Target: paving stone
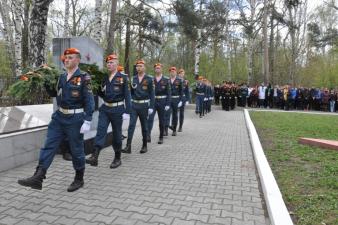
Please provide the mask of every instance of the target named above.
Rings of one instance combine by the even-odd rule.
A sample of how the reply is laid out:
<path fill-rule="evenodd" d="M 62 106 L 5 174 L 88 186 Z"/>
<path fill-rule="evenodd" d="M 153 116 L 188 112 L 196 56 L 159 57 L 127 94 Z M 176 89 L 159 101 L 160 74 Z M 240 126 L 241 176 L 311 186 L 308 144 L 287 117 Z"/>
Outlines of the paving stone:
<path fill-rule="evenodd" d="M 104 148 L 100 155 L 100 163 L 98 167 L 86 167 L 85 186 L 76 192 L 69 193 L 65 190 L 73 178 L 74 174 L 71 162 L 64 161 L 60 155 L 56 155 L 52 166 L 49 170 L 42 191 L 22 187 L 17 184 L 18 178 L 31 176 L 35 162 L 7 171 L 0 173 L 0 224 L 94 224 L 123 224 L 134 225 L 169 224 L 174 225 L 225 224 L 266 225 L 265 210 L 262 204 L 263 200 L 259 185 L 251 148 L 242 111 L 225 112 L 213 107 L 213 111 L 201 120 L 195 115 L 193 110 L 187 108 L 183 132 L 174 137 L 170 136 L 164 139 L 164 145 L 158 145 L 156 141 L 158 134 L 158 126 L 154 125 L 153 134 L 153 142 L 148 145 L 149 153 L 139 155 L 138 150 L 142 143 L 140 126 L 136 127 L 132 148 L 132 155 L 122 155 L 122 166 L 115 170 L 108 169 L 112 159 L 112 147 Z"/>

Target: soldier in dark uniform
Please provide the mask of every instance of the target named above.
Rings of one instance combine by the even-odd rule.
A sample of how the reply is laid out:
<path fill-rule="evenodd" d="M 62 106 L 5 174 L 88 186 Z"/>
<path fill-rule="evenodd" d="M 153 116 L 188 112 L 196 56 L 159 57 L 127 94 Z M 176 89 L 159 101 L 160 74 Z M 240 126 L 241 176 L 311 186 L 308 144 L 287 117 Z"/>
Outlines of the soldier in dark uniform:
<path fill-rule="evenodd" d="M 223 82 L 222 86 L 220 88 L 220 98 L 223 111 L 224 109 L 225 111 L 225 96 L 226 84 L 227 86 L 226 82 Z"/>
<path fill-rule="evenodd" d="M 196 89 L 195 87 L 196 95 L 196 114 L 199 114 L 200 116 L 201 119 L 202 117 L 203 112 L 204 100 L 205 96 L 206 88 L 202 81 L 203 79 L 203 77 L 202 76 L 198 76 L 198 79 L 196 83 Z"/>
<path fill-rule="evenodd" d="M 229 84 L 228 83 L 225 87 L 225 94 L 224 92 L 225 96 L 224 98 L 225 100 L 225 110 L 228 111 L 230 110 L 231 106 L 231 94 L 232 96 L 231 85 Z"/>
<path fill-rule="evenodd" d="M 215 105 L 219 105 L 220 103 L 220 85 L 217 84 L 216 86 L 215 84 L 214 91 Z"/>
<path fill-rule="evenodd" d="M 158 63 L 154 65 L 155 75 L 154 81 L 155 87 L 155 109 L 153 113 L 149 115 L 148 122 L 148 142 L 151 142 L 151 131 L 152 131 L 155 114 L 157 111 L 159 123 L 159 128 L 160 132 L 158 144 L 162 144 L 163 142 L 163 138 L 165 130 L 165 113 L 169 111 L 171 103 L 171 89 L 170 82 L 169 78 L 162 75 L 162 64 Z"/>
<path fill-rule="evenodd" d="M 303 87 L 299 87 L 296 91 L 295 107 L 295 109 L 302 110 L 303 108 L 304 97 L 303 95 L 304 89 Z"/>
<path fill-rule="evenodd" d="M 209 88 L 207 79 L 204 78 L 203 81 L 203 83 L 206 89 L 203 103 L 203 111 L 202 116 L 206 115 L 208 112 L 208 102 L 210 95 L 210 88 Z"/>
<path fill-rule="evenodd" d="M 114 159 L 109 168 L 118 168 L 121 164 L 122 135 L 122 128 L 123 118 L 129 119 L 131 103 L 128 77 L 124 74 L 118 71 L 118 59 L 117 55 L 114 54 L 107 56 L 106 60 L 109 76 L 105 77 L 97 94 L 104 100 L 104 104 L 100 107 L 99 112 L 97 132 L 94 142 L 94 150 L 90 158 L 85 161 L 92 166 L 98 166 L 98 158 L 100 151 L 104 146 L 106 139 L 107 131 L 109 124 L 111 124 L 113 136 L 112 145 L 115 155 Z"/>
<path fill-rule="evenodd" d="M 44 147 L 40 150 L 39 162 L 34 175 L 30 178 L 18 180 L 18 184 L 40 190 L 42 189 L 42 183 L 47 171 L 50 166 L 62 140 L 67 137 L 69 142 L 72 158 L 73 166 L 76 173 L 74 180 L 66 191 L 71 192 L 80 188 L 84 185 L 83 176 L 84 176 L 85 164 L 84 143 L 83 134 L 89 131 L 94 109 L 94 100 L 91 85 L 91 78 L 89 74 L 81 71 L 78 67 L 81 58 L 79 49 L 74 48 L 69 48 L 64 51 L 65 66 L 66 70 L 65 73 L 61 74 L 58 80 L 56 87 L 52 87 L 46 86 L 46 90 L 51 97 L 57 97 L 58 110 L 53 113 L 51 121 L 48 126 L 47 137 Z"/>
<path fill-rule="evenodd" d="M 235 85 L 235 83 L 231 83 L 230 92 L 230 104 L 231 110 L 234 110 L 236 103 L 236 91 L 237 93 L 236 89 L 237 89 Z"/>
<path fill-rule="evenodd" d="M 303 98 L 302 107 L 303 107 L 302 109 L 307 111 L 307 109 L 308 111 L 310 106 L 309 103 L 311 101 L 309 101 L 311 97 L 310 94 L 310 92 L 308 88 L 303 88 L 302 94 Z"/>
<path fill-rule="evenodd" d="M 182 68 L 181 70 L 180 68 L 178 76 L 182 79 L 183 85 L 183 94 L 182 105 L 179 109 L 179 125 L 178 132 L 182 132 L 182 128 L 184 121 L 184 114 L 185 106 L 189 104 L 190 98 L 189 85 L 189 81 L 185 79 L 185 72 Z"/>
<path fill-rule="evenodd" d="M 246 107 L 247 101 L 246 102 L 248 94 L 248 89 L 245 83 L 243 83 L 240 88 L 239 90 L 241 91 L 239 91 L 240 95 L 240 106 L 242 107 Z"/>
<path fill-rule="evenodd" d="M 176 136 L 177 134 L 178 114 L 178 110 L 183 104 L 183 83 L 182 79 L 177 76 L 177 72 L 176 67 L 172 67 L 169 69 L 170 75 L 171 95 L 171 106 L 169 112 L 171 113 L 166 113 L 167 117 L 166 116 L 166 130 L 168 129 L 167 128 L 171 128 L 173 132 L 171 136 Z M 171 126 L 169 126 L 171 115 L 172 117 Z"/>
<path fill-rule="evenodd" d="M 208 113 L 212 112 L 211 111 L 212 102 L 214 98 L 214 92 L 210 81 L 208 81 L 209 90 L 210 94 L 208 101 Z"/>
<path fill-rule="evenodd" d="M 140 153 L 145 153 L 148 151 L 147 146 L 147 141 L 148 127 L 147 123 L 148 115 L 152 114 L 154 110 L 154 101 L 155 97 L 154 92 L 154 86 L 153 77 L 145 73 L 145 62 L 142 60 L 138 60 L 136 63 L 137 76 L 136 74 L 131 81 L 131 99 L 132 104 L 129 124 L 128 131 L 128 135 L 126 147 L 120 152 L 131 154 L 131 145 L 136 125 L 137 119 L 138 117 L 140 120 L 142 132 L 142 139 L 143 143 L 141 148 Z"/>

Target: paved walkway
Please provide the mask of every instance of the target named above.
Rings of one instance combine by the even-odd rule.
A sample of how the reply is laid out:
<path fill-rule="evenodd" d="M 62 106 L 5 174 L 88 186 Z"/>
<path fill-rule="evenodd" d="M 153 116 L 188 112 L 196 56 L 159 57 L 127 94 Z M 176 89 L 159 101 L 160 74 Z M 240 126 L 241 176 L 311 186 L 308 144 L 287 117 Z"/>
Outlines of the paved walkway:
<path fill-rule="evenodd" d="M 158 224 L 185 225 L 213 224 L 234 225 L 238 224 L 249 225 L 266 225 L 267 223 L 256 171 L 245 123 L 243 111 L 225 112 L 217 109 L 200 120 L 191 109 L 186 111 L 186 120 L 183 132 L 174 137 L 170 136 L 164 140 L 164 145 L 157 145 L 157 122 L 152 137 L 153 141 L 149 146 L 149 152 L 143 155 L 138 153 L 141 146 L 140 127 L 136 129 L 135 140 L 132 146 L 133 153 L 129 155 L 123 155 L 121 167 L 114 170 L 108 169 L 112 159 L 112 148 L 105 149 L 100 156 L 99 167 L 87 167 L 85 177 L 85 187 L 74 193 L 67 193 L 66 189 L 74 177 L 71 162 L 63 161 L 60 156 L 57 156 L 47 174 L 47 178 L 43 184 L 43 190 L 39 191 L 22 187 L 17 184 L 17 179 L 32 175 L 36 163 L 32 163 L 0 174 L 0 224 L 68 224 L 121 224 L 125 225 Z"/>

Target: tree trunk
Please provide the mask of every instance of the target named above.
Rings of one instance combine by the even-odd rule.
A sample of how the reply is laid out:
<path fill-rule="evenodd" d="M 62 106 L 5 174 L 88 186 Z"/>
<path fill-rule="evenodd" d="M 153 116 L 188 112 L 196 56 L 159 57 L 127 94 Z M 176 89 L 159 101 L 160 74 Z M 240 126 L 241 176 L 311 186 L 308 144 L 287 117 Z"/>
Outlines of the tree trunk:
<path fill-rule="evenodd" d="M 125 73 L 129 75 L 129 76 L 133 76 L 130 74 L 129 65 L 129 59 L 130 43 L 130 37 L 131 33 L 130 28 L 130 18 L 127 18 L 126 21 L 126 30 L 125 47 L 124 64 L 125 69 Z M 131 2 L 128 0 L 127 3 L 127 5 Z"/>
<path fill-rule="evenodd" d="M 69 23 L 70 9 L 70 4 L 69 0 L 65 0 L 65 9 L 64 24 L 64 31 L 63 35 L 64 37 L 68 37 L 70 33 Z"/>
<path fill-rule="evenodd" d="M 73 0 L 71 0 L 72 14 L 72 30 L 71 35 L 73 36 L 77 36 L 77 31 L 76 27 L 77 29 L 76 22 L 76 8 L 77 0 L 76 2 Z"/>
<path fill-rule="evenodd" d="M 232 81 L 232 67 L 231 60 L 232 56 L 231 43 L 230 37 L 228 37 L 227 44 L 227 68 L 228 66 L 227 77 L 228 81 Z"/>
<path fill-rule="evenodd" d="M 24 68 L 28 67 L 29 61 L 29 25 L 30 17 L 29 19 L 31 2 L 30 0 L 24 0 L 24 18 L 22 34 L 22 67 Z"/>
<path fill-rule="evenodd" d="M 14 43 L 15 49 L 14 48 L 15 54 L 15 62 L 16 76 L 20 76 L 21 75 L 22 67 L 22 25 L 21 18 L 23 11 L 23 3 L 21 0 L 17 0 L 12 2 L 13 6 L 14 17 L 15 33 L 15 39 Z"/>
<path fill-rule="evenodd" d="M 9 13 L 11 10 L 8 4 L 7 0 L 4 0 L 0 1 L 0 12 L 3 24 L 3 30 L 2 30 L 6 43 L 6 48 L 11 64 L 11 70 L 14 77 L 16 75 L 15 62 L 15 55 L 13 51 L 15 48 L 13 36 L 13 24 L 10 17 Z"/>
<path fill-rule="evenodd" d="M 254 62 L 253 57 L 254 59 L 254 50 L 255 38 L 253 32 L 253 30 L 248 36 L 248 56 L 247 60 L 248 74 L 247 81 L 248 79 L 248 84 L 251 84 L 253 75 L 253 70 Z M 254 23 L 254 20 L 256 12 L 256 0 L 250 0 L 250 21 L 253 21 L 250 23 Z M 252 28 L 254 25 L 255 24 L 252 24 Z"/>
<path fill-rule="evenodd" d="M 195 47 L 194 58 L 195 62 L 194 65 L 194 69 L 195 79 L 199 74 L 199 67 L 201 51 L 201 35 L 202 31 L 199 27 L 197 30 L 197 40 L 195 42 Z M 199 8 L 199 12 L 201 15 L 202 9 L 203 0 L 200 0 Z"/>
<path fill-rule="evenodd" d="M 98 43 L 100 43 L 102 36 L 102 0 L 96 0 L 95 3 L 95 14 L 94 31 L 94 35 L 93 39 Z"/>
<path fill-rule="evenodd" d="M 138 37 L 139 35 L 138 41 L 138 45 L 137 58 L 140 59 L 143 57 L 142 50 L 142 46 L 143 40 L 142 35 L 143 37 L 143 33 L 141 25 L 139 25 L 138 30 L 139 28 L 138 33 Z"/>
<path fill-rule="evenodd" d="M 269 5 L 270 5 L 268 0 L 264 0 L 263 25 L 263 42 L 264 58 L 263 65 L 264 81 L 266 84 L 270 82 L 269 67 L 269 58 L 268 40 L 268 36 L 267 29 L 268 31 L 267 21 Z"/>
<path fill-rule="evenodd" d="M 272 14 L 271 13 L 270 22 L 270 33 L 269 50 L 269 58 L 270 80 L 273 85 L 275 83 L 274 76 L 274 64 L 275 56 L 274 39 L 274 18 Z M 272 7 L 274 7 L 273 5 Z"/>
<path fill-rule="evenodd" d="M 296 42 L 295 31 L 296 33 L 295 26 L 294 28 L 295 23 L 293 15 L 292 7 L 288 7 L 290 23 L 290 28 L 291 46 L 291 60 L 289 70 L 289 79 L 291 84 L 294 85 L 295 68 L 296 54 Z"/>
<path fill-rule="evenodd" d="M 194 66 L 194 71 L 195 77 L 199 75 L 199 65 L 200 61 L 201 47 L 200 39 L 201 37 L 201 29 L 198 29 L 198 37 L 196 41 L 195 42 L 195 53 L 194 57 L 195 61 Z"/>
<path fill-rule="evenodd" d="M 47 22 L 49 6 L 53 0 L 34 0 L 32 3 L 32 10 L 30 18 L 30 37 L 32 37 L 30 41 L 30 52 L 29 56 L 30 66 L 37 67 L 45 63 L 45 59 L 44 55 L 45 49 L 45 42 L 47 26 Z"/>
<path fill-rule="evenodd" d="M 114 38 L 115 32 L 116 20 L 117 2 L 117 0 L 112 0 L 111 3 L 110 21 L 108 34 L 107 41 L 108 42 L 107 44 L 106 53 L 107 55 L 111 53 L 115 52 L 114 44 L 115 40 Z"/>

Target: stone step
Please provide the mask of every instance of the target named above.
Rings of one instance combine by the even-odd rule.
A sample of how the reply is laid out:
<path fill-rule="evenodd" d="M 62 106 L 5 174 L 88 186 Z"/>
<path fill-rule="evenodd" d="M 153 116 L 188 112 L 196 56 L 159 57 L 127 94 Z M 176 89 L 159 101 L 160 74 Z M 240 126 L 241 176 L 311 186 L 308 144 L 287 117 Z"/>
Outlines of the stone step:
<path fill-rule="evenodd" d="M 330 140 L 321 139 L 307 138 L 300 138 L 299 141 L 300 145 L 301 144 L 312 146 L 319 147 L 323 148 L 328 149 L 338 150 L 338 141 Z"/>

